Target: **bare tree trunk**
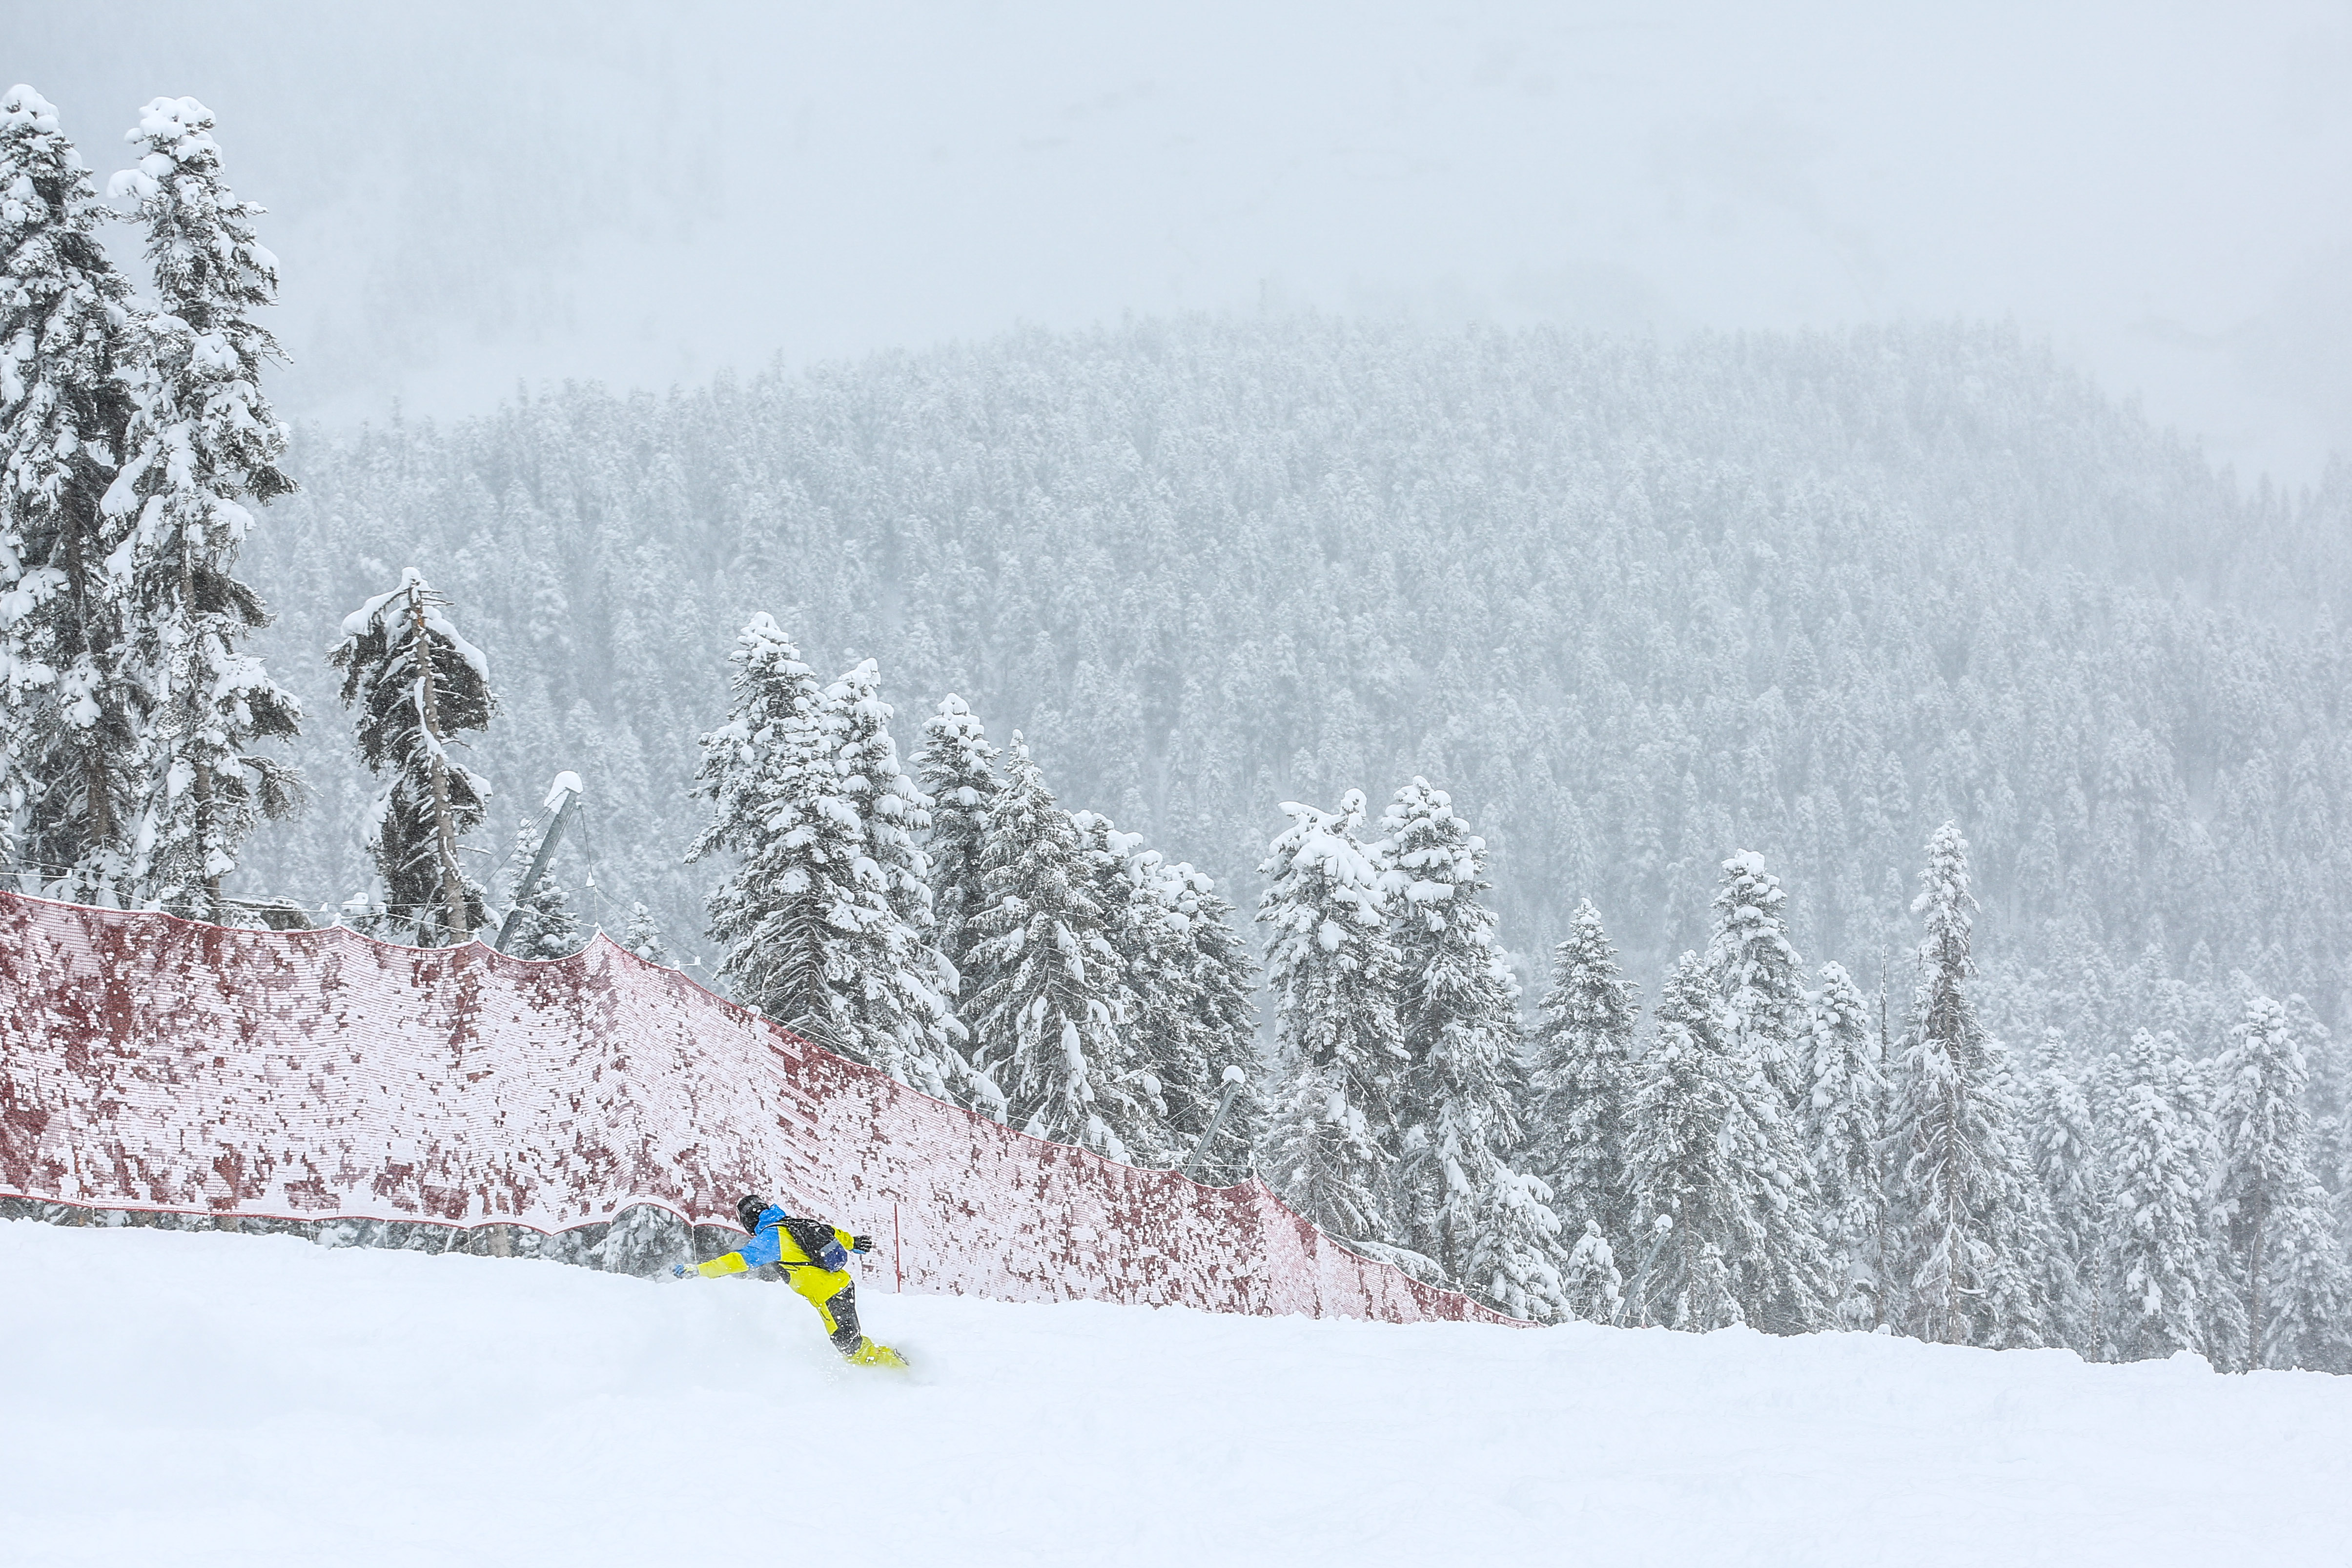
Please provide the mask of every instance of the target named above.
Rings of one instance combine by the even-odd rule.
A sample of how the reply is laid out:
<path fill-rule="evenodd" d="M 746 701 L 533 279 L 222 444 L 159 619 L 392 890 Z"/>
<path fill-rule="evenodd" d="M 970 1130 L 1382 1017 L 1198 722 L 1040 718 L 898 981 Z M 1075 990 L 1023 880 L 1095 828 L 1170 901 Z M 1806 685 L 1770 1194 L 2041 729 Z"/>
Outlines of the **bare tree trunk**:
<path fill-rule="evenodd" d="M 430 758 L 430 776 L 442 872 L 442 890 L 451 944 L 463 940 L 469 932 L 463 880 L 457 862 L 456 834 L 448 800 L 429 636 L 422 594 L 412 591 L 410 602 L 415 654 L 418 663 L 423 723 L 435 748 Z"/>

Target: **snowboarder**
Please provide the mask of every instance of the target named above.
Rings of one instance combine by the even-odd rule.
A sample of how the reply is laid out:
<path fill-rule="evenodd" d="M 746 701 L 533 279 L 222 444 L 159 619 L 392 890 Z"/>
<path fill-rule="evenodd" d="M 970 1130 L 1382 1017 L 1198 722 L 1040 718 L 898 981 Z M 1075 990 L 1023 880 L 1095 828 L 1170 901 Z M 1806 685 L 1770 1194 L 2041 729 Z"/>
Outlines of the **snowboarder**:
<path fill-rule="evenodd" d="M 737 1213 L 752 1239 L 740 1249 L 703 1263 L 673 1265 L 676 1278 L 718 1278 L 750 1270 L 772 1262 L 782 1266 L 792 1287 L 815 1308 L 836 1350 L 852 1363 L 904 1367 L 907 1364 L 896 1351 L 862 1334 L 856 1310 L 855 1282 L 845 1267 L 850 1254 L 870 1251 L 872 1238 L 847 1233 L 820 1219 L 792 1216 L 763 1196 L 747 1193 L 738 1200 Z"/>

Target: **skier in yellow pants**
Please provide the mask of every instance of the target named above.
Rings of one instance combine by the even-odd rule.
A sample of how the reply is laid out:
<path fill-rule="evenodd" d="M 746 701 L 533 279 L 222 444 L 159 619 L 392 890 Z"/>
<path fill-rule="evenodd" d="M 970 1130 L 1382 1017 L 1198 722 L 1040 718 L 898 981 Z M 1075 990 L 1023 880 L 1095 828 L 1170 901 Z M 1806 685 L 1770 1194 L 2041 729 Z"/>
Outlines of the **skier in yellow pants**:
<path fill-rule="evenodd" d="M 845 1267 L 851 1253 L 871 1250 L 871 1239 L 840 1230 L 821 1220 L 793 1217 L 761 1195 L 744 1195 L 737 1204 L 739 1218 L 752 1238 L 745 1247 L 698 1265 L 677 1264 L 672 1270 L 676 1277 L 719 1278 L 777 1262 L 785 1271 L 792 1288 L 815 1308 L 835 1346 L 846 1360 L 862 1364 L 903 1366 L 907 1364 L 895 1351 L 861 1334 L 856 1309 L 855 1281 Z"/>

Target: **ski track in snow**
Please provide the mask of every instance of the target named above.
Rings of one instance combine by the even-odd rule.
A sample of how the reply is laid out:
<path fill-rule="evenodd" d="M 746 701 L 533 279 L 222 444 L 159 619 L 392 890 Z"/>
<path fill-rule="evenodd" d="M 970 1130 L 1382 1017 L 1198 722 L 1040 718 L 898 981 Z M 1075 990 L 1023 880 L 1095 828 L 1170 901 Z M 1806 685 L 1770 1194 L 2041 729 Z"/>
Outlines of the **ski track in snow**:
<path fill-rule="evenodd" d="M 1068 1564 L 1590 1563 L 1612 1564 L 2158 1564 L 2334 1561 L 2352 1524 L 2340 1457 L 2352 1449 L 2352 1381 L 2295 1372 L 2220 1377 L 2192 1360 L 2107 1368 L 2058 1352 L 1995 1354 L 1853 1334 L 1804 1337 L 1258 1319 L 1094 1303 L 1017 1305 L 861 1290 L 866 1328 L 916 1358 L 912 1375 L 842 1367 L 798 1298 L 758 1283 L 654 1283 L 547 1263 L 320 1248 L 296 1239 L 0 1223 L 0 1341 L 14 1352 L 0 1437 L 0 1541 L 18 1564 L 610 1564 L 751 1550 L 887 1563 Z"/>

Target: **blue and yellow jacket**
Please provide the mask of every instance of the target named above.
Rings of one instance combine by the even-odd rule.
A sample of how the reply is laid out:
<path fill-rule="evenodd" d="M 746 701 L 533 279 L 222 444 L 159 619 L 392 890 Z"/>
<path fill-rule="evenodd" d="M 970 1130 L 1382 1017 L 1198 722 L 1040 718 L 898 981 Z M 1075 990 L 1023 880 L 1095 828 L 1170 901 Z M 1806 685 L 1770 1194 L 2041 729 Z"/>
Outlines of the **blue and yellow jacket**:
<path fill-rule="evenodd" d="M 697 1271 L 704 1278 L 716 1278 L 752 1270 L 772 1263 L 780 1263 L 789 1270 L 796 1289 L 803 1282 L 817 1283 L 810 1275 L 840 1275 L 846 1283 L 845 1270 L 840 1266 L 829 1267 L 818 1258 L 813 1257 L 784 1224 L 788 1217 L 782 1207 L 772 1205 L 759 1215 L 751 1240 L 742 1248 L 696 1266 Z M 845 1261 L 855 1240 L 850 1233 L 834 1227 L 830 1231 Z"/>

